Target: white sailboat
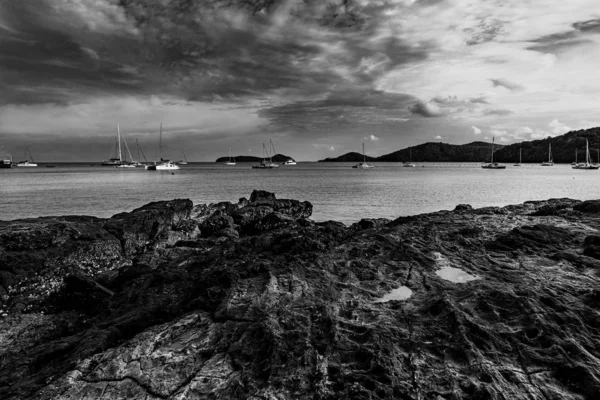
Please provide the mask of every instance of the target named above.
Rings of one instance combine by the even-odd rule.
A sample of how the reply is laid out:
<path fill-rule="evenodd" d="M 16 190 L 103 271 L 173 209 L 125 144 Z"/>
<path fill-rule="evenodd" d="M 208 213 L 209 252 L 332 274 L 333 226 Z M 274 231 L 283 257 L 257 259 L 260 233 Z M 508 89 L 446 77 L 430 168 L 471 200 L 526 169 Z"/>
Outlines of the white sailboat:
<path fill-rule="evenodd" d="M 39 164 L 35 163 L 31 154 L 28 147 L 27 146 L 25 153 L 25 158 L 27 158 L 23 161 L 19 161 L 16 165 L 18 167 L 37 167 L 38 165 Z"/>
<path fill-rule="evenodd" d="M 417 166 L 413 163 L 412 162 L 412 150 L 413 149 L 409 148 L 409 161 L 403 163 L 403 167 L 415 167 Z"/>
<path fill-rule="evenodd" d="M 522 154 L 522 148 L 520 148 L 519 155 L 519 162 L 515 164 L 512 165 L 517 166 L 522 166 L 521 161 L 522 163 L 521 159 L 522 160 L 521 156 Z"/>
<path fill-rule="evenodd" d="M 493 159 L 494 151 L 494 138 L 493 136 L 492 146 L 491 159 L 490 163 L 482 164 L 482 168 L 487 169 L 505 169 L 506 167 L 505 165 L 497 163 L 498 162 L 494 163 Z"/>
<path fill-rule="evenodd" d="M 284 165 L 297 165 L 296 161 L 295 160 L 290 158 L 291 159 L 286 160 L 283 164 Z"/>
<path fill-rule="evenodd" d="M 586 138 L 586 162 L 584 163 L 577 163 L 574 165 L 572 165 L 572 169 L 594 170 L 596 170 L 600 168 L 600 164 L 592 164 L 590 155 L 589 150 L 588 140 Z"/>
<path fill-rule="evenodd" d="M 111 157 L 105 160 L 100 164 L 103 166 L 107 166 L 120 167 L 118 166 L 129 164 L 129 162 L 125 161 L 122 150 L 121 145 L 121 141 L 120 128 L 118 123 L 117 126 L 117 139 L 116 143 L 117 157 Z"/>
<path fill-rule="evenodd" d="M 551 143 L 549 143 L 549 150 L 548 161 L 542 162 L 541 166 L 553 166 L 554 164 L 552 157 L 551 148 Z"/>
<path fill-rule="evenodd" d="M 360 163 L 353 166 L 352 167 L 352 168 L 363 169 L 374 168 L 374 166 L 373 165 L 369 165 L 366 161 L 366 158 L 364 148 L 364 142 L 362 143 L 363 153 L 363 162 L 360 162 Z"/>
<path fill-rule="evenodd" d="M 129 157 L 128 161 L 126 156 L 121 157 L 121 164 L 115 167 L 118 168 L 136 168 L 136 162 L 134 161 L 129 148 L 126 141 L 125 134 L 123 137 L 123 142 L 125 146 L 126 152 Z"/>
<path fill-rule="evenodd" d="M 160 163 L 156 165 L 156 170 L 179 170 L 180 168 L 178 165 L 171 161 L 167 159 L 163 159 L 163 147 L 164 147 L 162 143 L 162 123 L 160 124 L 159 143 L 159 151 Z"/>
<path fill-rule="evenodd" d="M 229 157 L 228 161 L 227 161 L 222 164 L 231 166 L 236 165 L 235 159 L 232 159 L 231 152 L 231 147 L 229 147 Z"/>
<path fill-rule="evenodd" d="M 182 151 L 183 159 L 184 160 L 180 160 L 176 162 L 175 163 L 179 165 L 187 165 L 188 163 L 187 159 L 185 155 L 184 151 Z"/>
<path fill-rule="evenodd" d="M 254 169 L 270 169 L 278 167 L 279 165 L 275 163 L 273 163 L 270 155 L 269 150 L 268 152 L 264 143 L 263 144 L 263 159 L 260 164 L 251 166 Z M 271 146 L 274 150 L 274 146 L 273 148 L 272 143 L 271 141 Z M 269 159 L 269 161 L 266 160 L 267 156 Z"/>

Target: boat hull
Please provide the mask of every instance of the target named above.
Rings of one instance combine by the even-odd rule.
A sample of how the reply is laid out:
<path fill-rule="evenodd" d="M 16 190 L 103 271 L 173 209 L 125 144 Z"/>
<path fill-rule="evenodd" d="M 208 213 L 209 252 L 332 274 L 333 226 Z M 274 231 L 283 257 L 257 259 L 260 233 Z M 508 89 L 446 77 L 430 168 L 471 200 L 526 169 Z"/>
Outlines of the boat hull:
<path fill-rule="evenodd" d="M 352 168 L 361 169 L 367 169 L 374 168 L 374 166 L 366 163 L 362 163 L 352 166 Z"/>
<path fill-rule="evenodd" d="M 0 168 L 7 169 L 12 167 L 12 164 L 10 160 L 1 160 L 0 164 Z"/>
<path fill-rule="evenodd" d="M 489 163 L 491 164 L 486 164 L 482 165 L 482 168 L 485 169 L 506 169 L 506 166 L 501 164 L 493 163 Z"/>

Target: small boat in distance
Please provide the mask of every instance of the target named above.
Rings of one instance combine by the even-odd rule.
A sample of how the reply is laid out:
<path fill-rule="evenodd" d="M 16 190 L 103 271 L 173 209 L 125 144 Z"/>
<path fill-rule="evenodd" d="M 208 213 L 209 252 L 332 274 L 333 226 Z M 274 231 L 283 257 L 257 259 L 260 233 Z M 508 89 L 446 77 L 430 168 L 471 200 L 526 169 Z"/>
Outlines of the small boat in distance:
<path fill-rule="evenodd" d="M 548 161 L 542 162 L 541 166 L 553 166 L 554 164 L 552 157 L 551 148 L 551 143 L 549 143 L 549 150 Z"/>
<path fill-rule="evenodd" d="M 416 165 L 412 163 L 412 150 L 413 149 L 409 148 L 409 161 L 407 161 L 403 163 L 403 167 L 416 167 Z"/>
<path fill-rule="evenodd" d="M 600 164 L 592 164 L 590 155 L 589 150 L 588 140 L 586 138 L 586 162 L 584 163 L 577 163 L 571 167 L 573 169 L 592 170 L 596 170 L 600 168 Z"/>
<path fill-rule="evenodd" d="M 27 147 L 25 151 L 25 158 L 27 158 L 23 161 L 19 161 L 16 165 L 18 167 L 37 167 L 38 165 L 39 164 L 35 163 L 31 154 L 28 147 Z"/>
<path fill-rule="evenodd" d="M 515 164 L 512 165 L 515 166 L 522 166 L 521 162 L 522 148 L 518 149 L 520 150 L 519 153 L 519 162 Z"/>
<path fill-rule="evenodd" d="M 125 160 L 123 154 L 121 146 L 121 141 L 120 128 L 118 123 L 117 126 L 117 137 L 116 148 L 117 152 L 116 157 L 111 157 L 101 162 L 101 166 L 106 166 L 119 167 L 122 165 L 127 165 L 131 163 Z M 112 148 L 111 151 L 112 154 Z"/>
<path fill-rule="evenodd" d="M 297 165 L 296 161 L 295 160 L 290 158 L 291 159 L 286 160 L 283 164 L 284 165 Z"/>
<path fill-rule="evenodd" d="M 187 165 L 188 163 L 187 159 L 185 155 L 184 151 L 183 152 L 182 150 L 183 160 L 176 161 L 175 163 L 179 165 Z"/>
<path fill-rule="evenodd" d="M 164 146 L 162 144 L 162 123 L 160 124 L 159 143 L 159 151 L 160 163 L 155 165 L 155 169 L 158 170 L 179 170 L 180 168 L 178 165 L 171 161 L 167 159 L 163 159 L 162 157 L 163 153 L 162 150 Z M 152 168 L 146 168 L 150 170 Z"/>
<path fill-rule="evenodd" d="M 374 166 L 373 165 L 369 165 L 366 161 L 366 158 L 364 148 L 364 142 L 362 143 L 363 153 L 363 162 L 360 162 L 360 163 L 353 166 L 352 167 L 352 168 L 363 169 L 374 168 Z"/>
<path fill-rule="evenodd" d="M 231 147 L 229 147 L 229 157 L 228 161 L 227 161 L 222 164 L 231 166 L 236 165 L 235 159 L 233 158 L 232 160 L 231 151 Z"/>
<path fill-rule="evenodd" d="M 9 156 L 9 158 L 6 158 L 0 159 L 0 168 L 3 169 L 11 168 L 13 163 L 12 161 L 12 157 Z"/>
<path fill-rule="evenodd" d="M 254 169 L 270 169 L 278 167 L 279 165 L 275 163 L 273 163 L 270 155 L 266 148 L 265 144 L 263 142 L 263 159 L 260 164 L 251 166 Z M 274 148 L 274 147 L 271 141 L 271 147 Z M 269 159 L 269 161 L 266 160 L 267 156 Z"/>
<path fill-rule="evenodd" d="M 490 163 L 482 164 L 482 168 L 487 169 L 504 169 L 507 167 L 506 166 L 493 161 L 494 147 L 494 138 L 493 136 L 492 147 L 491 155 L 491 159 Z"/>

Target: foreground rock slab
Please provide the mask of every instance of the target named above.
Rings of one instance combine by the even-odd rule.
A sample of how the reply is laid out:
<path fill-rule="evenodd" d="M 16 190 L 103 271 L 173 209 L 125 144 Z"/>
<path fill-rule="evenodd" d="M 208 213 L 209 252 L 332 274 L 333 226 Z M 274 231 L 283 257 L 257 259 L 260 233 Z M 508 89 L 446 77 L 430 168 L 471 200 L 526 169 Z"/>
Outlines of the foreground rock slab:
<path fill-rule="evenodd" d="M 0 399 L 566 399 L 600 399 L 600 202 L 554 199 L 511 206 L 476 209 L 461 204 L 454 210 L 388 220 L 363 220 L 349 227 L 334 221 L 316 223 L 309 219 L 313 207 L 307 202 L 277 199 L 273 193 L 256 191 L 246 200 L 194 206 L 188 199 L 156 203 L 106 219 L 87 217 L 53 217 L 0 222 Z M 401 287 L 409 296 L 392 295 Z"/>

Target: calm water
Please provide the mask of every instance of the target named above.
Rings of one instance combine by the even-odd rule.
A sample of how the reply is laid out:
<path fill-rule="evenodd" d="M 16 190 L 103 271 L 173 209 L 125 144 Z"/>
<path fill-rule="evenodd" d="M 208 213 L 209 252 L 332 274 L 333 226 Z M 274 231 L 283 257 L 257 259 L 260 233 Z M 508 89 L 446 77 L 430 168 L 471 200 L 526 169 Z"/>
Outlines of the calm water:
<path fill-rule="evenodd" d="M 186 165 L 173 174 L 167 171 L 152 171 L 83 165 L 59 165 L 55 168 L 22 168 L 0 169 L 0 219 L 5 220 L 30 217 L 73 214 L 106 217 L 141 206 L 151 201 L 189 198 L 196 204 L 223 201 L 235 202 L 242 197 L 248 198 L 253 189 L 262 189 L 275 192 L 278 198 L 290 198 L 310 201 L 314 206 L 313 220 L 335 219 L 349 224 L 363 218 L 388 218 L 454 208 L 457 204 L 466 203 L 475 207 L 504 205 L 558 197 L 567 197 L 584 200 L 600 198 L 600 171 L 573 170 L 570 165 L 556 165 L 552 167 L 542 167 L 538 165 L 508 166 L 506 170 L 484 170 L 477 164 L 461 164 L 425 163 L 413 168 L 404 168 L 398 163 L 382 163 L 369 170 L 350 169 L 351 163 L 306 163 L 269 170 L 251 170 L 252 163 L 239 163 L 234 167 L 211 163 Z"/>

